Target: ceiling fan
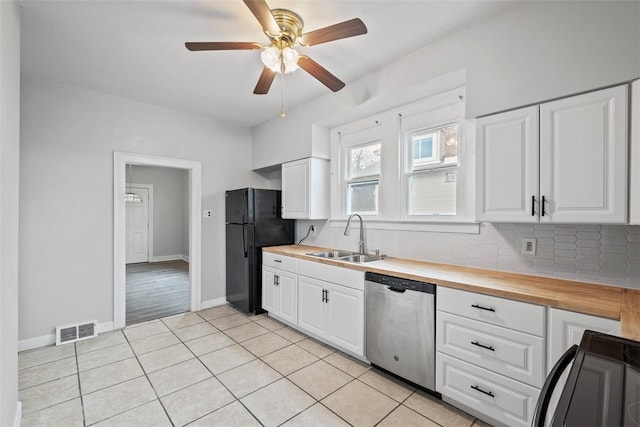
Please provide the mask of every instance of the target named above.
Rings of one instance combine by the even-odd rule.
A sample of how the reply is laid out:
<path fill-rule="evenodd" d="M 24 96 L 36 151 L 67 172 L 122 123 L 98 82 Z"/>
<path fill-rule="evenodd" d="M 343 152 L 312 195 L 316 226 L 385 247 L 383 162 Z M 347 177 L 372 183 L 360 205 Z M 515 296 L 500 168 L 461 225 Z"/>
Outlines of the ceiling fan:
<path fill-rule="evenodd" d="M 269 45 L 263 45 L 257 42 L 189 42 L 185 43 L 186 48 L 191 51 L 222 50 L 262 50 L 261 57 L 264 67 L 253 93 L 258 94 L 267 94 L 276 75 L 288 73 L 300 67 L 310 74 L 330 89 L 335 92 L 343 88 L 346 84 L 339 79 L 311 58 L 303 54 L 299 54 L 293 47 L 300 46 L 306 47 L 368 33 L 365 25 L 360 19 L 356 18 L 309 32 L 303 34 L 303 20 L 298 14 L 286 9 L 270 9 L 265 0 L 243 0 L 246 5 L 257 19 L 270 41 Z"/>

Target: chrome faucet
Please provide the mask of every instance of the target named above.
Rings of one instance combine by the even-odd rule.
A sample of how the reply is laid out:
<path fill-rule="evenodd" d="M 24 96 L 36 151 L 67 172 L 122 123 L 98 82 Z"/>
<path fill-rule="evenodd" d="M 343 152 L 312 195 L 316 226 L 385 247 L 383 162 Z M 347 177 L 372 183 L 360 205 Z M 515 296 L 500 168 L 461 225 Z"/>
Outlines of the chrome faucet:
<path fill-rule="evenodd" d="M 363 221 L 362 217 L 358 214 L 357 213 L 355 214 L 351 214 L 348 219 L 344 232 L 344 236 L 349 236 L 349 230 L 351 219 L 355 216 L 359 217 L 360 224 L 359 247 L 359 253 L 361 254 L 365 254 L 364 233 Z"/>

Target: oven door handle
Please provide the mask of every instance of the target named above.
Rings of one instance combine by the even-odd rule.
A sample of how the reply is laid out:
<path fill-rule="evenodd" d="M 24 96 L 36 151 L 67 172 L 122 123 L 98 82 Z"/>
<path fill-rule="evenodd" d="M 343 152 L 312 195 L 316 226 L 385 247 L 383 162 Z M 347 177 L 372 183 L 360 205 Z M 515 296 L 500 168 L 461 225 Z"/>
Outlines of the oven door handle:
<path fill-rule="evenodd" d="M 532 427 L 544 427 L 550 401 L 554 390 L 562 374 L 575 358 L 578 350 L 578 345 L 572 345 L 562 356 L 556 363 L 548 376 L 542 389 L 537 403 L 532 421 Z"/>

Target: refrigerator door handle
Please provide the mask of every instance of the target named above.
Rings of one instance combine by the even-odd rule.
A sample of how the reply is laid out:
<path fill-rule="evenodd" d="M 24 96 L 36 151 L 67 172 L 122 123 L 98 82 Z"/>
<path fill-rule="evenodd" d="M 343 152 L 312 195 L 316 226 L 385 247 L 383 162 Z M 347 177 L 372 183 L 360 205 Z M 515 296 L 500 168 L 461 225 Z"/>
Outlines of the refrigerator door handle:
<path fill-rule="evenodd" d="M 248 253 L 247 240 L 246 231 L 247 227 L 246 226 L 242 226 L 242 236 L 243 244 L 244 258 L 248 258 Z"/>
<path fill-rule="evenodd" d="M 562 356 L 556 363 L 549 374 L 541 391 L 535 410 L 532 421 L 532 427 L 544 427 L 550 401 L 554 390 L 561 376 L 565 370 L 575 358 L 578 350 L 578 345 L 572 345 Z"/>

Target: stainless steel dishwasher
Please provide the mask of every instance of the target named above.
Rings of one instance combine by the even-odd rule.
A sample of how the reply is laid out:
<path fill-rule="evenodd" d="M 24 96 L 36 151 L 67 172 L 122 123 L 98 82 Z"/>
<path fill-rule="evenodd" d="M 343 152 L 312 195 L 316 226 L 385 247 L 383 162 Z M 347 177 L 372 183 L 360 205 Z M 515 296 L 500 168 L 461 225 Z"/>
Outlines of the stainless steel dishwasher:
<path fill-rule="evenodd" d="M 435 303 L 436 285 L 374 273 L 367 272 L 365 278 L 366 336 L 366 357 L 373 364 L 403 378 L 433 391 L 435 387 Z"/>

